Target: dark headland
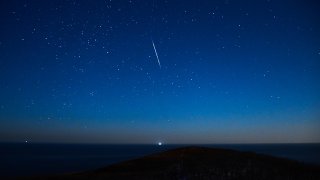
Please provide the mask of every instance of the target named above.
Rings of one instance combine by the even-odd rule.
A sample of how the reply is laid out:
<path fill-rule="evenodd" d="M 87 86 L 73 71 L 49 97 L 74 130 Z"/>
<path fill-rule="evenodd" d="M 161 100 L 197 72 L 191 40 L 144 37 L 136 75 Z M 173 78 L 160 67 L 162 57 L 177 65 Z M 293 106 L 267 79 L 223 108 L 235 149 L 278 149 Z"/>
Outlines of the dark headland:
<path fill-rule="evenodd" d="M 306 164 L 288 159 L 280 158 L 248 152 L 242 152 L 231 150 L 196 147 L 186 147 L 166 151 L 161 153 L 150 155 L 140 158 L 119 163 L 95 170 L 84 172 L 51 176 L 21 178 L 30 180 L 43 179 L 71 179 L 89 180 L 104 179 L 215 179 L 219 180 L 244 179 L 250 179 L 254 180 L 259 179 L 274 179 L 283 180 L 296 179 L 307 180 L 309 179 L 320 180 L 320 166 L 316 165 Z"/>

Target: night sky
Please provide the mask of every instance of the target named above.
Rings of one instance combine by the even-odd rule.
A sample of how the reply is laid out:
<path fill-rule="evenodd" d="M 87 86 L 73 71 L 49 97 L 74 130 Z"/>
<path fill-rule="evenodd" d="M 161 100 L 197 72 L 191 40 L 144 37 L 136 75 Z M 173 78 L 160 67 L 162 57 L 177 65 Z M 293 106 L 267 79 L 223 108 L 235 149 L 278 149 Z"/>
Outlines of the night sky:
<path fill-rule="evenodd" d="M 0 8 L 0 142 L 109 143 L 140 143 L 153 144 L 159 142 L 166 144 L 177 143 L 275 143 L 320 142 L 320 2 L 308 0 L 250 0 L 246 1 L 234 0 L 166 0 L 92 0 L 1 0 Z"/>

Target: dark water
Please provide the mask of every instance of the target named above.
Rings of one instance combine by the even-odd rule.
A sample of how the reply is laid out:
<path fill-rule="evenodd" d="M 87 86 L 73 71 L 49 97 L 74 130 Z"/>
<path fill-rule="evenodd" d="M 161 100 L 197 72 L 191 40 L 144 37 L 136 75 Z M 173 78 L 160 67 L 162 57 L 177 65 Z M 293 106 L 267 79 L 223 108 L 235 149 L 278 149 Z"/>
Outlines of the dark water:
<path fill-rule="evenodd" d="M 82 171 L 103 167 L 107 165 L 126 160 L 131 159 L 158 152 L 182 146 L 184 145 L 165 145 L 161 146 L 151 145 L 86 145 L 64 144 L 16 144 L 2 143 L 0 146 L 0 177 L 26 176 L 30 175 L 53 174 L 58 173 Z M 249 151 L 297 160 L 300 161 L 310 163 L 320 164 L 320 144 L 250 144 L 230 145 L 202 145 L 202 146 L 223 148 L 232 149 L 243 151 Z"/>

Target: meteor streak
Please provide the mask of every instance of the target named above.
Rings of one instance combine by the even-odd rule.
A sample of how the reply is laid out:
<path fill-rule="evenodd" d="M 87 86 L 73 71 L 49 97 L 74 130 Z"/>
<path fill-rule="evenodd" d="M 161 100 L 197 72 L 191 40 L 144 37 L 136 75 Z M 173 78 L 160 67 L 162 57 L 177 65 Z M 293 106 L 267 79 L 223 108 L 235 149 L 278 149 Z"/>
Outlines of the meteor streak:
<path fill-rule="evenodd" d="M 154 43 L 152 39 L 152 43 L 155 53 L 156 57 L 157 57 L 158 64 L 161 70 L 161 66 L 160 62 L 156 48 Z"/>

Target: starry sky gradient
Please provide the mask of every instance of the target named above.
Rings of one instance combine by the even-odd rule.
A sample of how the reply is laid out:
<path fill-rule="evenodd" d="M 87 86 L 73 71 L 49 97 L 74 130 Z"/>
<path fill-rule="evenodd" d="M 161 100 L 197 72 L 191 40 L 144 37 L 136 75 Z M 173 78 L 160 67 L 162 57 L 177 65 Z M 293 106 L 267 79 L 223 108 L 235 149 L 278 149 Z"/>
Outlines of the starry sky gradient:
<path fill-rule="evenodd" d="M 0 142 L 56 142 L 83 143 L 155 143 L 161 141 L 165 143 L 239 143 L 320 142 L 320 44 L 320 5 L 316 1 L 308 0 L 301 1 L 249 0 L 245 1 L 231 0 L 194 1 L 170 0 L 100 0 L 93 1 L 85 0 L 5 0 L 0 2 Z M 152 39 L 157 50 L 162 67 L 160 69 L 152 44 Z"/>

